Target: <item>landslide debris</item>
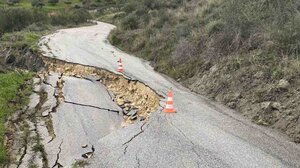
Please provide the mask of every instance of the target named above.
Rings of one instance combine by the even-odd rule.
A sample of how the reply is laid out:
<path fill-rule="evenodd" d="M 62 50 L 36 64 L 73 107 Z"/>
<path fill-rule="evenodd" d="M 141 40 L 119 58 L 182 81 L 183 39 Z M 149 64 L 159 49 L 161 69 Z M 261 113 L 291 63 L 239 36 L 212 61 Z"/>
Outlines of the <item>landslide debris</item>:
<path fill-rule="evenodd" d="M 53 72 L 62 74 L 66 76 L 71 76 L 81 78 L 85 78 L 91 76 L 95 78 L 105 86 L 106 86 L 107 90 L 112 93 L 112 98 L 123 110 L 124 118 L 126 123 L 133 123 L 133 121 L 137 119 L 144 120 L 148 120 L 150 113 L 156 110 L 159 106 L 159 102 L 161 97 L 157 94 L 150 88 L 144 84 L 138 81 L 127 79 L 121 75 L 115 74 L 106 70 L 94 67 L 71 63 L 49 58 L 43 58 L 45 63 L 48 68 L 48 72 Z"/>

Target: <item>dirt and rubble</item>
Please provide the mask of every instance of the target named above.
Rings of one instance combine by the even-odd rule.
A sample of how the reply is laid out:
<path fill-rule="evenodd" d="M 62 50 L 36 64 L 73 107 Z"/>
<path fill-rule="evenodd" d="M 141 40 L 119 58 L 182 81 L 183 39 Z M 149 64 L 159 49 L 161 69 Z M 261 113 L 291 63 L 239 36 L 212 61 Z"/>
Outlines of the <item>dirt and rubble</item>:
<path fill-rule="evenodd" d="M 104 85 L 107 89 L 107 91 L 113 101 L 120 107 L 121 107 L 124 120 L 123 126 L 134 123 L 136 121 L 148 120 L 151 112 L 156 111 L 159 106 L 159 102 L 162 97 L 146 85 L 138 81 L 134 81 L 126 78 L 120 74 L 115 74 L 106 70 L 99 68 L 64 62 L 55 59 L 43 58 L 43 61 L 47 70 L 44 70 L 37 73 L 33 83 L 34 87 L 31 99 L 31 104 L 19 112 L 16 112 L 9 120 L 7 127 L 12 130 L 12 134 L 8 140 L 7 138 L 7 147 L 11 149 L 9 151 L 11 163 L 5 167 L 26 167 L 30 166 L 49 167 L 47 156 L 43 143 L 46 141 L 49 143 L 54 140 L 56 136 L 53 125 L 51 113 L 55 113 L 62 102 L 63 103 L 67 103 L 65 99 L 63 91 L 64 83 L 63 77 L 67 76 L 89 80 L 92 78 Z M 58 78 L 56 83 L 48 83 L 47 78 L 54 73 L 59 74 Z M 59 160 L 59 153 L 56 163 L 56 166 L 60 165 Z M 95 149 L 87 153 L 89 157 L 93 153 Z M 53 103 L 54 101 L 54 105 L 50 105 L 49 101 Z M 47 134 L 45 139 L 45 130 Z M 86 153 L 82 155 L 84 157 Z"/>
<path fill-rule="evenodd" d="M 95 78 L 105 86 L 107 87 L 108 91 L 110 91 L 112 96 L 111 98 L 123 109 L 124 118 L 127 123 L 131 123 L 138 118 L 141 120 L 147 120 L 149 117 L 151 112 L 154 112 L 158 108 L 160 99 L 164 98 L 159 95 L 153 90 L 151 88 L 140 82 L 135 80 L 130 80 L 119 74 L 115 74 L 106 70 L 94 67 L 71 63 L 66 62 L 54 59 L 47 58 L 43 58 L 45 63 L 48 68 L 48 72 L 54 72 L 62 74 L 66 76 L 71 76 L 79 78 L 85 78 L 91 76 Z"/>

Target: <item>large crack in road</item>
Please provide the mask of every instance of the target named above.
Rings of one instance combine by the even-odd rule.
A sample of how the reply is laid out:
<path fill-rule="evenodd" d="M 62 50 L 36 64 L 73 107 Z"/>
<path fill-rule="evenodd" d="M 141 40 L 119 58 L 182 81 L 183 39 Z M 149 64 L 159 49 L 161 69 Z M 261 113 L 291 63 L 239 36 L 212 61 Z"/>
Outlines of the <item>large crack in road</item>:
<path fill-rule="evenodd" d="M 97 81 L 101 83 L 106 86 L 108 94 L 111 98 L 110 91 L 114 94 L 113 100 L 122 108 L 125 115 L 125 119 L 127 122 L 132 123 L 132 116 L 128 115 L 126 116 L 132 110 L 136 110 L 137 116 L 143 120 L 147 120 L 151 112 L 155 111 L 158 108 L 160 99 L 164 97 L 159 95 L 152 89 L 140 81 L 128 79 L 121 75 L 118 75 L 108 71 L 100 68 L 83 65 L 71 63 L 59 60 L 48 58 L 44 58 L 44 61 L 48 67 L 49 71 L 55 72 L 69 76 L 85 79 L 89 76 L 91 76 Z"/>
<path fill-rule="evenodd" d="M 28 153 L 28 137 L 24 138 L 24 142 L 25 146 L 21 146 L 23 152 L 18 160 L 17 167 L 23 167 L 34 166 L 36 161 L 30 158 L 41 158 L 38 165 L 45 167 L 69 167 L 82 159 L 89 159 L 95 151 L 94 143 L 114 131 L 122 127 L 143 119 L 144 124 L 140 127 L 141 131 L 127 141 L 123 146 L 128 146 L 128 143 L 144 131 L 143 128 L 149 118 L 151 112 L 155 111 L 159 106 L 160 96 L 154 92 L 151 88 L 138 81 L 131 80 L 124 77 L 99 68 L 70 63 L 53 59 L 45 59 L 44 60 L 47 66 L 47 70 L 41 72 L 37 75 L 40 82 L 37 85 L 34 93 L 39 95 L 40 99 L 36 106 L 34 107 L 35 111 L 30 117 L 34 120 L 34 132 L 38 139 L 35 146 L 41 146 L 39 150 L 39 157 L 35 153 L 32 157 L 27 157 Z M 91 146 L 92 152 L 85 146 Z"/>
<path fill-rule="evenodd" d="M 59 30 L 55 34 L 44 37 L 40 42 L 43 55 L 50 58 L 44 58 L 48 68 L 46 72 L 47 80 L 42 84 L 48 94 L 48 99 L 41 109 L 46 110 L 55 106 L 57 101 L 55 91 L 59 75 L 64 74 L 61 78 L 64 82 L 61 92 L 65 99 L 44 118 L 51 122 L 40 122 L 38 129 L 41 135 L 47 157 L 48 165 L 54 166 L 59 152 L 59 163 L 65 167 L 71 167 L 72 163 L 90 163 L 89 167 L 150 167 L 202 167 L 299 167 L 300 150 L 298 146 L 287 142 L 285 138 L 269 130 L 256 126 L 245 120 L 240 116 L 222 106 L 215 108 L 210 106 L 211 102 L 202 97 L 191 92 L 174 81 L 154 71 L 149 63 L 120 51 L 107 43 L 107 36 L 115 26 L 98 21 L 98 25 L 79 28 Z M 156 92 L 163 95 L 171 86 L 173 89 L 175 106 L 177 113 L 173 115 L 165 115 L 159 111 L 163 108 L 161 98 Z M 116 72 L 117 66 L 116 62 L 119 57 L 122 58 L 125 72 L 122 76 Z M 56 136 L 51 142 L 47 143 L 51 137 L 49 131 L 43 127 L 49 124 Z M 120 114 L 105 109 L 119 110 Z M 64 142 L 59 150 L 60 143 L 63 138 Z M 150 113 L 158 108 L 158 113 Z M 127 127 L 121 128 L 125 122 Z M 22 159 L 26 164 L 26 156 Z M 136 121 L 146 120 L 141 122 Z"/>

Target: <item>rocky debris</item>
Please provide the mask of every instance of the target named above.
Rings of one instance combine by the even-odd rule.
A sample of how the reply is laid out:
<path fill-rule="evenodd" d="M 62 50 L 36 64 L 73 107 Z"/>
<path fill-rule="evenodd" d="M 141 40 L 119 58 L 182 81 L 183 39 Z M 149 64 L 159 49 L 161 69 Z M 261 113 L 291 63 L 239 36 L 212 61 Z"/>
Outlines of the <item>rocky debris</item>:
<path fill-rule="evenodd" d="M 278 102 L 272 102 L 272 104 L 271 105 L 273 109 L 280 110 L 281 108 L 281 104 Z"/>
<path fill-rule="evenodd" d="M 283 79 L 282 79 L 280 80 L 279 81 L 277 87 L 280 89 L 284 90 L 288 90 L 288 89 L 290 85 L 290 84 L 287 80 Z"/>
<path fill-rule="evenodd" d="M 71 63 L 67 63 L 63 61 L 49 58 L 43 58 L 48 67 L 48 71 L 51 71 L 62 74 L 66 76 L 78 76 L 83 77 L 88 76 L 93 77 L 97 79 L 106 87 L 109 92 L 113 93 L 115 102 L 123 109 L 125 114 L 124 119 L 126 122 L 130 123 L 138 118 L 142 120 L 148 119 L 151 112 L 155 111 L 158 107 L 160 98 L 152 89 L 140 82 L 127 79 L 123 76 L 115 74 L 105 70 L 98 68 L 92 67 L 76 64 Z M 133 109 L 136 111 L 136 115 L 126 115 Z M 63 84 L 63 80 L 62 82 L 58 82 L 57 87 L 60 88 Z M 57 96 L 61 93 L 56 93 Z"/>

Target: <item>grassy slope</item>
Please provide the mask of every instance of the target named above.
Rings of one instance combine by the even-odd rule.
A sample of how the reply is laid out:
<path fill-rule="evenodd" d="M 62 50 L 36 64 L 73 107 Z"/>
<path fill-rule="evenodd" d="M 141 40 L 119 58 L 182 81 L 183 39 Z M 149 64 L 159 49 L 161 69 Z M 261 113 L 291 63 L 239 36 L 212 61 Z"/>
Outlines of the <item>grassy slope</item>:
<path fill-rule="evenodd" d="M 60 1 L 55 5 L 50 4 L 45 1 L 45 5 L 42 9 L 46 11 L 60 10 L 63 9 L 72 7 L 75 4 L 80 3 L 80 0 L 70 0 L 71 4 L 66 4 L 62 1 Z M 21 8 L 30 9 L 32 8 L 31 4 L 31 0 L 19 0 L 21 1 L 13 6 L 8 6 L 6 2 L 6 0 L 0 0 L 0 7 L 10 7 Z"/>
<path fill-rule="evenodd" d="M 8 72 L 10 73 L 1 73 L 0 76 L 0 130 L 0 163 L 4 163 L 7 162 L 7 156 L 5 151 L 4 142 L 5 126 L 5 122 L 7 118 L 9 115 L 17 110 L 22 109 L 29 102 L 29 98 L 28 98 L 31 93 L 31 89 L 28 85 L 24 85 L 24 83 L 32 78 L 32 74 L 30 73 Z"/>
<path fill-rule="evenodd" d="M 86 21 L 89 16 L 83 9 L 73 10 L 75 8 L 68 8 L 79 2 L 79 0 L 71 0 L 72 4 L 66 4 L 61 1 L 57 4 L 55 6 L 47 4 L 42 8 L 34 11 L 32 9 L 30 0 L 22 0 L 14 6 L 9 6 L 2 0 L 0 0 L 0 7 L 6 7 L 3 11 L 8 10 L 10 15 L 0 15 L 7 18 L 1 18 L 3 28 L 5 28 L 0 38 L 0 47 L 3 55 L 8 55 L 16 60 L 8 65 L 4 64 L 5 60 L 4 61 L 5 56 L 2 56 L 0 67 L 5 69 L 6 68 L 10 69 L 10 71 L 0 72 L 0 167 L 9 161 L 7 154 L 5 151 L 4 141 L 5 125 L 4 125 L 9 115 L 25 106 L 28 102 L 31 91 L 31 85 L 22 85 L 32 77 L 32 72 L 25 73 L 11 72 L 11 69 L 15 67 L 24 68 L 28 70 L 36 71 L 39 70 L 43 63 L 38 57 L 38 42 L 41 36 L 58 28 L 70 26 L 77 26 L 82 24 L 86 24 Z M 51 11 L 54 11 L 58 14 L 49 18 L 46 14 Z M 10 17 L 20 18 L 22 19 L 15 19 L 11 25 L 10 21 Z M 60 10 L 62 9 L 66 9 L 68 10 Z"/>
<path fill-rule="evenodd" d="M 218 0 L 167 0 L 143 0 L 139 1 L 133 0 L 123 8 L 124 14 L 114 18 L 114 22 L 119 27 L 111 33 L 110 38 L 111 43 L 126 51 L 151 61 L 155 69 L 172 77 L 181 82 L 194 91 L 206 95 L 211 98 L 217 100 L 242 113 L 257 123 L 276 128 L 283 131 L 296 142 L 300 142 L 300 107 L 297 103 L 300 99 L 298 92 L 299 88 L 300 64 L 299 60 L 300 42 L 300 17 L 298 4 L 293 0 L 286 3 L 282 0 L 274 1 Z M 281 79 L 289 82 L 288 89 L 283 89 L 278 86 Z M 275 103 L 279 107 L 264 107 L 268 102 Z"/>

